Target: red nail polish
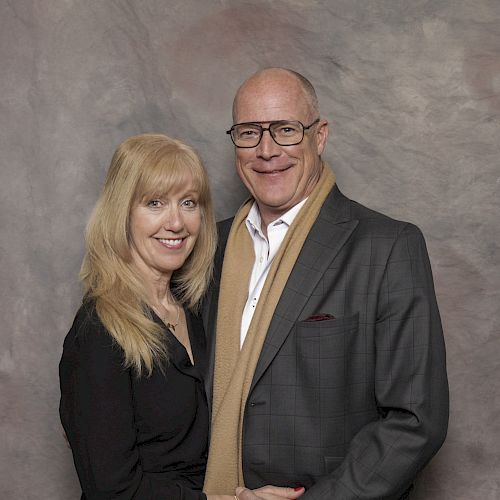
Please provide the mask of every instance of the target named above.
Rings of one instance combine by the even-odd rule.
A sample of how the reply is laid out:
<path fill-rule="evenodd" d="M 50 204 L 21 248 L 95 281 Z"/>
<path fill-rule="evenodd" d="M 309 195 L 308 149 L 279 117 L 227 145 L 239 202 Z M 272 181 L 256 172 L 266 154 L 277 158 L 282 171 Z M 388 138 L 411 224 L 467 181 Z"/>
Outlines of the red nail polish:
<path fill-rule="evenodd" d="M 294 491 L 298 491 L 304 488 L 305 487 L 301 485 L 299 486 L 294 487 Z"/>

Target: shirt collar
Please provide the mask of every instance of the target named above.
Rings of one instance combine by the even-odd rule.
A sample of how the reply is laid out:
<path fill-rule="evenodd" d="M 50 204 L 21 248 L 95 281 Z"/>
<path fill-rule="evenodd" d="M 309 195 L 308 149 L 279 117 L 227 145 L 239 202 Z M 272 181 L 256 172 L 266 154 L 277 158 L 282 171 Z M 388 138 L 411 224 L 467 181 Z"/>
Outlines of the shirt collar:
<path fill-rule="evenodd" d="M 257 231 L 264 238 L 261 228 L 261 217 L 258 208 L 257 204 L 255 200 L 246 218 L 246 224 L 249 232 L 254 235 Z M 307 200 L 306 198 L 291 208 L 280 217 L 269 224 L 271 226 L 278 225 L 284 223 L 289 227 L 293 222 L 298 213 Z"/>

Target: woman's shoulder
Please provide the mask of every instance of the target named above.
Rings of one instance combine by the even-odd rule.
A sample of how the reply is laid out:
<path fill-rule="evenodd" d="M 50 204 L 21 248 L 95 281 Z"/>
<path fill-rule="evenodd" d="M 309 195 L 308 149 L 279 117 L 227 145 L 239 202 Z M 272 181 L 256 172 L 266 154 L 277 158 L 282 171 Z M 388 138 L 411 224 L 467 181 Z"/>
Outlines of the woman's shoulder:
<path fill-rule="evenodd" d="M 103 328 L 103 325 L 98 315 L 95 300 L 91 299 L 84 299 L 75 316 L 70 332 L 77 336 L 88 330 L 93 330 L 97 328 Z"/>
<path fill-rule="evenodd" d="M 97 347 L 108 349 L 114 349 L 115 343 L 111 336 L 101 321 L 97 312 L 96 304 L 94 300 L 84 299 L 76 314 L 72 325 L 65 339 L 64 344 L 64 349 L 73 349 L 84 350 L 89 347 L 93 349 Z"/>

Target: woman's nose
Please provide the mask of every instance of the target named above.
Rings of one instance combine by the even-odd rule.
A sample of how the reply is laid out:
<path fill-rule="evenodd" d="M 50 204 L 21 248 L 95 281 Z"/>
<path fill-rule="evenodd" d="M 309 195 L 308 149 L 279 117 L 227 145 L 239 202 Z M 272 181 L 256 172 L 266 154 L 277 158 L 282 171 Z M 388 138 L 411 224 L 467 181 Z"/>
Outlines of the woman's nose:
<path fill-rule="evenodd" d="M 184 223 L 181 211 L 178 207 L 170 207 L 166 212 L 164 217 L 163 226 L 165 230 L 169 230 L 171 231 L 178 232 L 184 227 Z"/>

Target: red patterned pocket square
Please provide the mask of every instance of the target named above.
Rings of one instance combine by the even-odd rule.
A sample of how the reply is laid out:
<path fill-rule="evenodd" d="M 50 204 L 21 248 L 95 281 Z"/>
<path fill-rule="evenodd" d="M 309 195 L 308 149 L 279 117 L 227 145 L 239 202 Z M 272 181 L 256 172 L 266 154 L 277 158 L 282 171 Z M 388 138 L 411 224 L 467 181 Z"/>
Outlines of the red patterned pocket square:
<path fill-rule="evenodd" d="M 334 316 L 330 314 L 316 314 L 318 315 L 313 315 L 305 319 L 307 320 L 304 321 L 311 322 L 322 321 L 335 319 L 335 316 Z"/>

